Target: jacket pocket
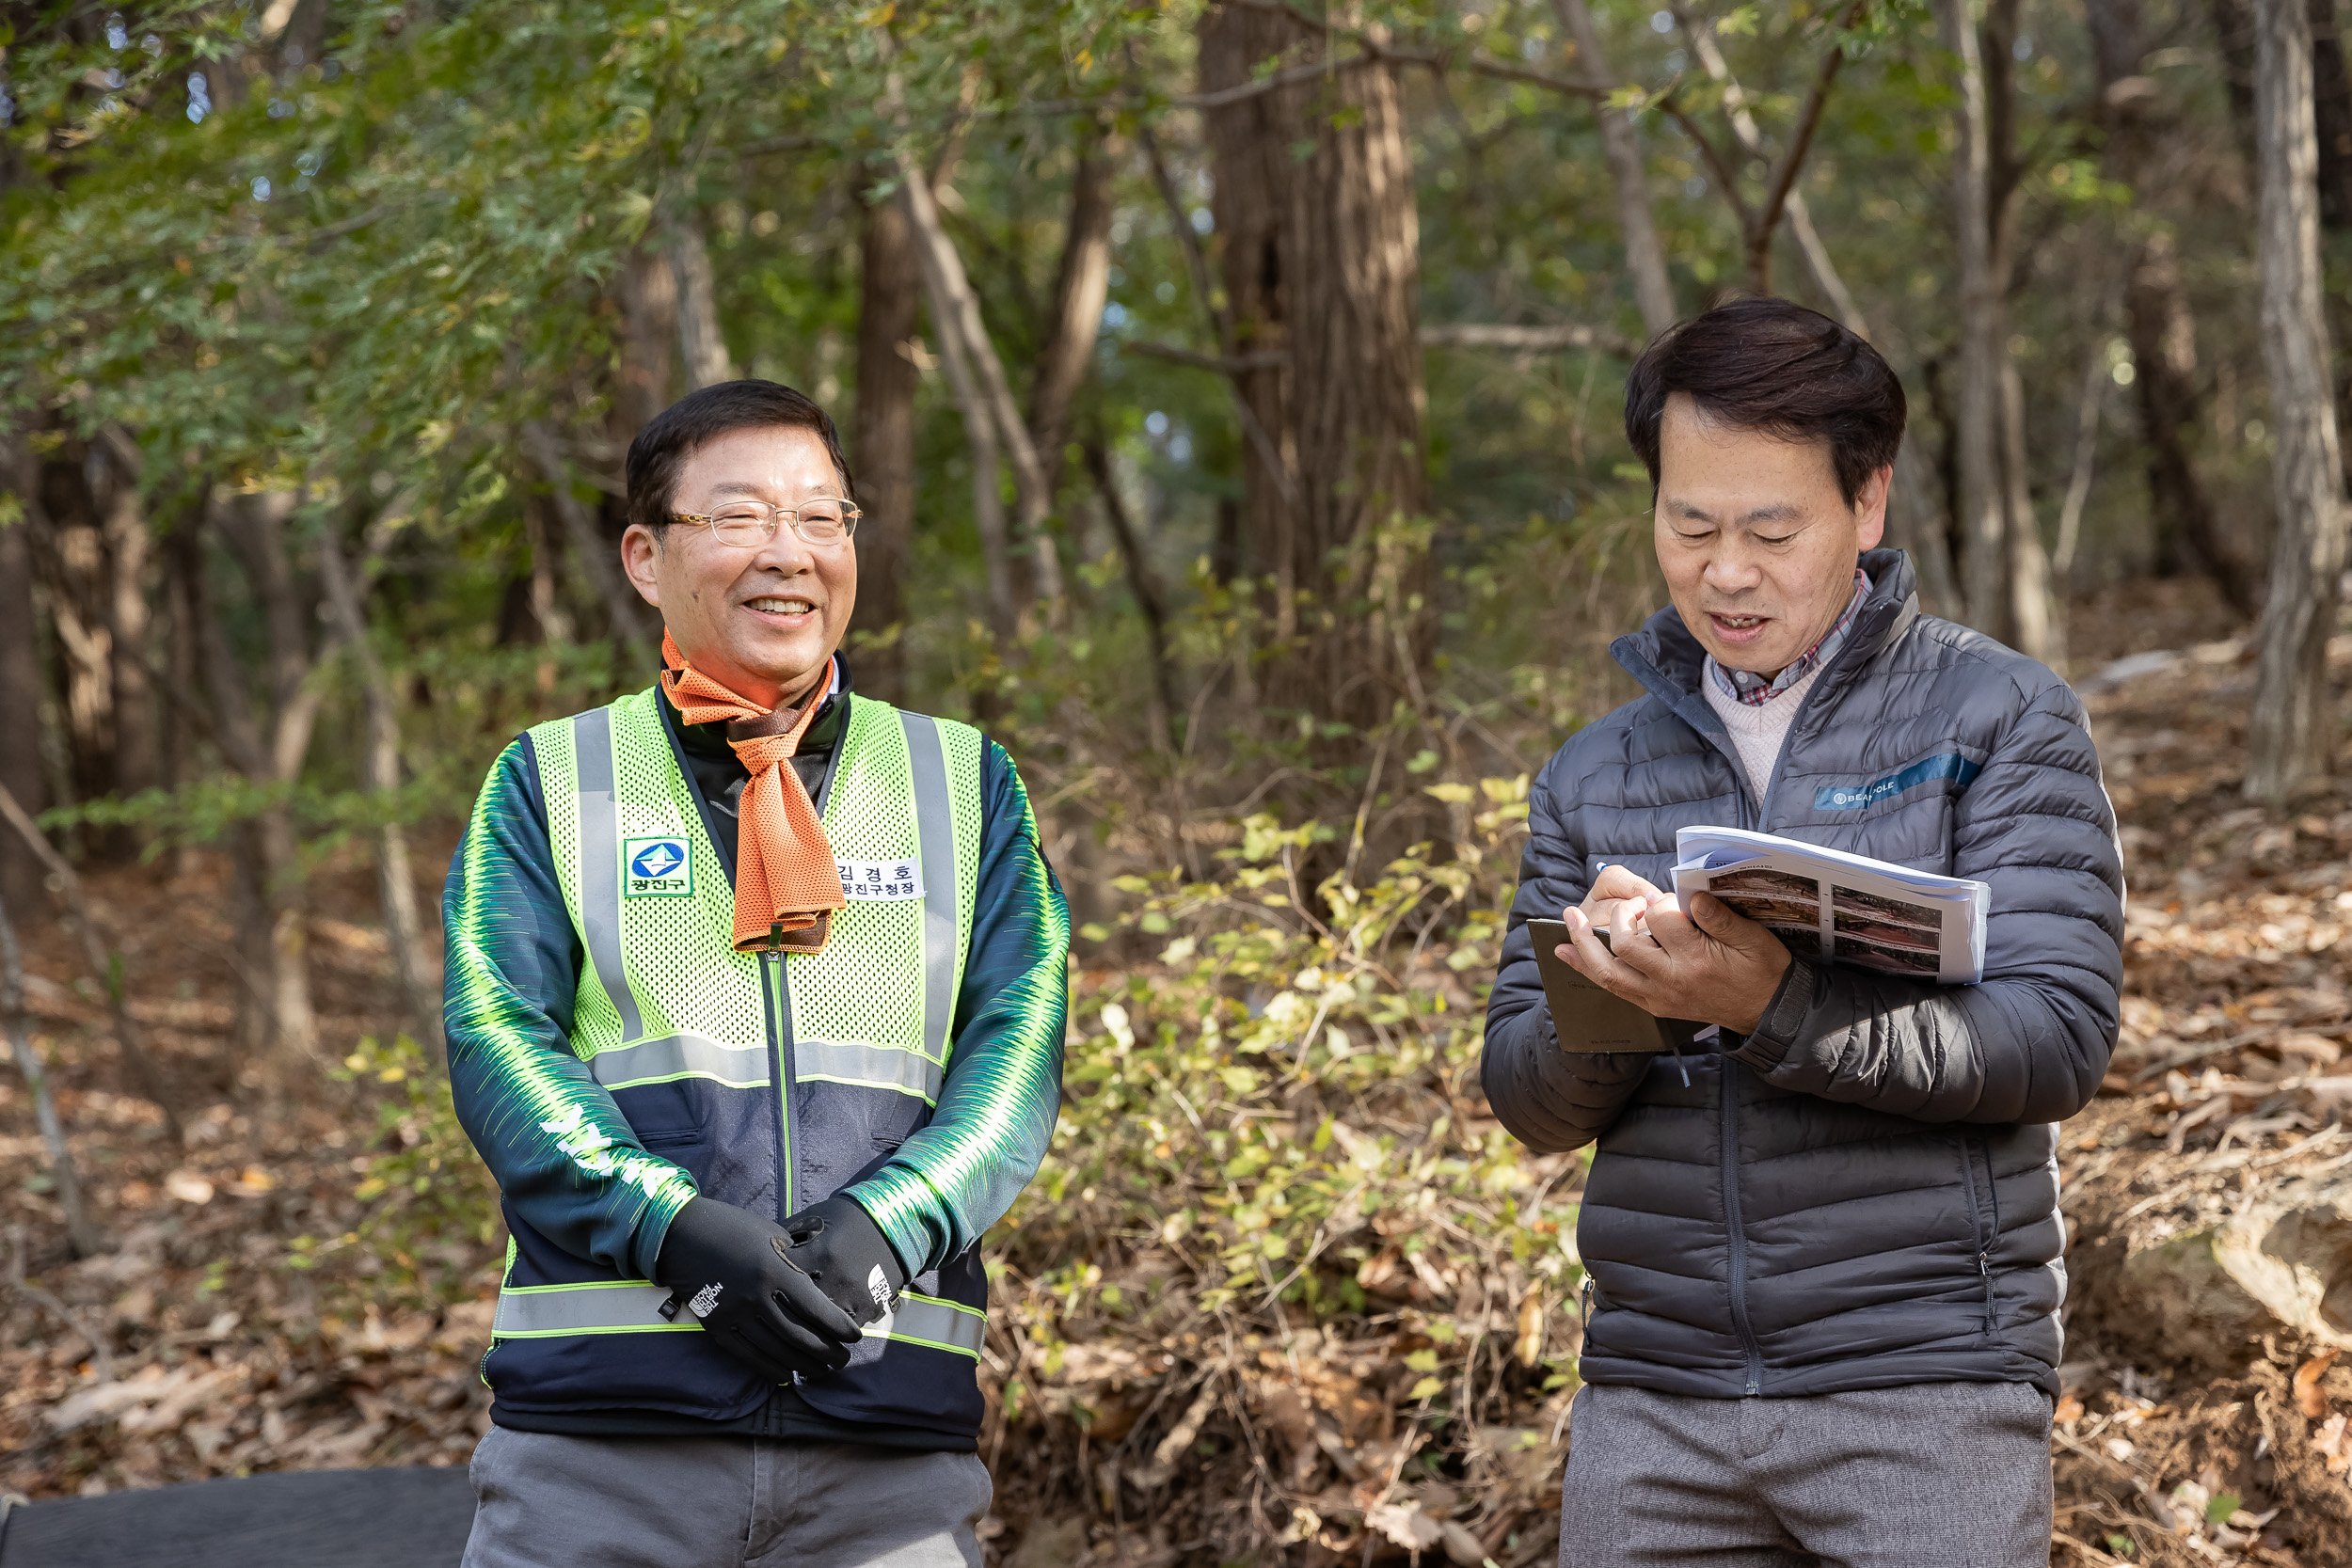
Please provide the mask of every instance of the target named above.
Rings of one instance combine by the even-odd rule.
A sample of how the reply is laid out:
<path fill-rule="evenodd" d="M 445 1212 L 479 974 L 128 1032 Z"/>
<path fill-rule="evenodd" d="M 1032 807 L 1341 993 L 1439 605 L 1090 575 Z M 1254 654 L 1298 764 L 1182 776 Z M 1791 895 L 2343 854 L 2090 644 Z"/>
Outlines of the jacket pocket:
<path fill-rule="evenodd" d="M 1983 1138 L 1964 1134 L 1961 1140 L 1962 1165 L 1971 1220 L 1974 1259 L 1982 1291 L 1984 1332 L 1988 1341 L 1997 1340 L 1998 1331 L 1990 1257 L 1998 1244 L 1997 1199 L 1994 1192 L 1990 1146 Z"/>

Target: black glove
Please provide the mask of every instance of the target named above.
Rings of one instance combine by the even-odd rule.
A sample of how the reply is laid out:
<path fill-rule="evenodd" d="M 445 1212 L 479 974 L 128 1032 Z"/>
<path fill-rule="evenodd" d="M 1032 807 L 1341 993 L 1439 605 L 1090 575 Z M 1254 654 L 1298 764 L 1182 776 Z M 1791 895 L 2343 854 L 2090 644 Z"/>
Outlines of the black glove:
<path fill-rule="evenodd" d="M 655 1266 L 657 1281 L 673 1289 L 663 1315 L 691 1312 L 722 1347 L 780 1384 L 844 1367 L 860 1328 L 799 1265 L 787 1232 L 767 1219 L 720 1201 L 695 1196 L 673 1218 Z"/>
<path fill-rule="evenodd" d="M 783 1227 L 794 1243 L 791 1259 L 834 1304 L 861 1325 L 872 1323 L 889 1310 L 908 1278 L 890 1243 L 864 1209 L 850 1197 L 836 1195 L 786 1219 Z"/>

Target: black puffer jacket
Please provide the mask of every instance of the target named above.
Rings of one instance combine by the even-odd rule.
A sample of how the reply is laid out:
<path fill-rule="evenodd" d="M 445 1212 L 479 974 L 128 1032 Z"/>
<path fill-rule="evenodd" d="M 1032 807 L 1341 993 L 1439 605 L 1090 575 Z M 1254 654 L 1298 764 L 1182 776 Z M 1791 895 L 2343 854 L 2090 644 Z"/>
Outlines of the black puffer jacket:
<path fill-rule="evenodd" d="M 2111 810 L 2079 700 L 2050 670 L 1968 629 L 1918 613 L 1907 558 L 1883 550 L 1863 558 L 1874 587 L 1850 638 L 1805 696 L 1760 803 L 1700 689 L 1704 653 L 1671 609 L 1612 650 L 1651 692 L 1578 733 L 1542 771 L 1531 791 L 1531 834 L 1488 1014 L 1483 1081 L 1498 1117 L 1525 1143 L 1549 1151 L 1597 1142 L 1577 1236 L 1593 1289 L 1582 1376 L 1692 1396 L 1801 1395 L 1934 1381 L 2031 1381 L 2055 1393 L 2064 1279 L 2053 1125 L 2086 1104 L 2105 1072 L 2117 1030 L 2122 879 Z M 1575 1055 L 1559 1051 L 1524 922 L 1580 903 L 1597 862 L 1616 862 L 1667 887 L 1677 829 L 1696 824 L 1757 829 L 1991 885 L 1984 983 L 1947 988 L 1797 958 L 1758 1030 L 1724 1053 L 1673 1057 Z"/>

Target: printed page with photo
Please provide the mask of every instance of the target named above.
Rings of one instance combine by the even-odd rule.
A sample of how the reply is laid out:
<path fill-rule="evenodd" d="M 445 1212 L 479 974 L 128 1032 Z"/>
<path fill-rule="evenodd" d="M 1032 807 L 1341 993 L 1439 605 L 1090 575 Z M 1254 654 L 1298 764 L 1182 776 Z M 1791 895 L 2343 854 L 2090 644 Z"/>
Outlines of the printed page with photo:
<path fill-rule="evenodd" d="M 1677 832 L 1677 895 L 1707 891 L 1772 930 L 1795 953 L 1944 983 L 1973 984 L 1982 977 L 1985 919 L 1989 892 L 1984 883 L 1930 873 L 1773 835 L 1731 829 L 1688 828 Z"/>

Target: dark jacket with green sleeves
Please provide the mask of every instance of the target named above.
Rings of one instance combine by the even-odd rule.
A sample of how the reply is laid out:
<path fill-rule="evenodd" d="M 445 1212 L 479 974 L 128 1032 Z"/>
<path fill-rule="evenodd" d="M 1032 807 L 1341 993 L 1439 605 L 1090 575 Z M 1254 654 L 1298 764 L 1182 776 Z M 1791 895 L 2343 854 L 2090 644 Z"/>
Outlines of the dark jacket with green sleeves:
<path fill-rule="evenodd" d="M 1762 799 L 1756 798 L 1701 688 L 1704 652 L 1671 608 L 1612 650 L 1649 693 L 1575 735 L 1531 788 L 1531 832 L 1488 1012 L 1483 1081 L 1496 1114 L 1518 1137 L 1544 1151 L 1597 1145 L 1577 1234 L 1592 1290 L 1583 1378 L 1695 1396 L 1800 1395 L 1939 1381 L 2028 1381 L 2055 1392 L 2064 1278 L 2054 1125 L 2087 1103 L 2104 1074 L 2117 1033 L 2123 884 L 2113 818 L 2080 700 L 2049 669 L 1971 630 L 1918 612 L 1909 562 L 1884 549 L 1862 558 L 1874 586 L 1851 636 L 1803 699 Z M 1701 824 L 1756 829 L 1990 885 L 1983 983 L 1948 988 L 1797 958 L 1756 1033 L 1689 1057 L 1569 1054 L 1559 1050 L 1524 922 L 1579 904 L 1604 862 L 1669 886 L 1677 829 Z"/>

